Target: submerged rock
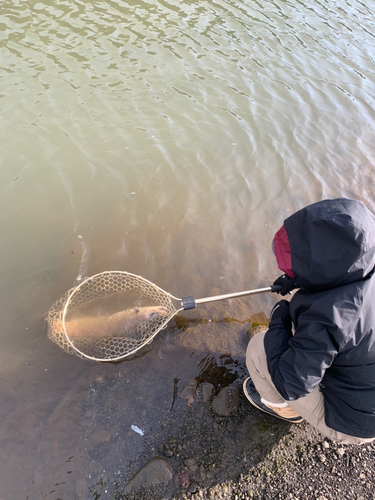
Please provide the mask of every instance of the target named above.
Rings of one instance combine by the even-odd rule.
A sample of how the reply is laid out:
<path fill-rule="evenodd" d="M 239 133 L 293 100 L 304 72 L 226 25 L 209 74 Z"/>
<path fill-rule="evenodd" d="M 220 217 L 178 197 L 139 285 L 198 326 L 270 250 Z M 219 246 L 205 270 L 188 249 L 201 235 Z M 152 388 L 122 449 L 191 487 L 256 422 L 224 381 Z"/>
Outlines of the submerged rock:
<path fill-rule="evenodd" d="M 213 388 L 214 388 L 212 384 L 207 382 L 203 382 L 200 387 L 202 394 L 202 396 L 203 402 L 207 402 L 211 399 L 213 392 Z"/>
<path fill-rule="evenodd" d="M 219 394 L 213 399 L 212 403 L 212 407 L 215 412 L 216 413 L 221 416 L 230 416 L 237 411 L 239 403 L 239 392 L 238 388 L 231 386 L 227 386 L 220 390 Z"/>
<path fill-rule="evenodd" d="M 92 449 L 97 446 L 105 442 L 109 441 L 111 436 L 110 435 L 107 431 L 103 429 L 99 429 L 99 430 L 94 431 L 89 438 L 89 448 Z"/>
<path fill-rule="evenodd" d="M 254 313 L 250 318 L 251 325 L 252 327 L 263 326 L 268 326 L 270 320 L 267 317 L 263 311 L 262 311 L 258 313 Z"/>
<path fill-rule="evenodd" d="M 155 458 L 151 460 L 141 469 L 133 476 L 127 484 L 124 491 L 127 493 L 131 493 L 135 490 L 142 488 L 148 488 L 159 484 L 166 483 L 172 479 L 172 471 L 170 465 L 165 461 L 159 458 Z"/>
<path fill-rule="evenodd" d="M 194 401 L 194 397 L 197 393 L 198 383 L 196 379 L 191 379 L 186 382 L 179 394 L 179 396 L 183 398 L 188 400 L 188 406 L 192 406 L 191 405 Z"/>
<path fill-rule="evenodd" d="M 248 341 L 250 341 L 256 334 L 267 331 L 268 327 L 266 326 L 251 326 L 253 327 L 249 327 L 246 333 Z"/>

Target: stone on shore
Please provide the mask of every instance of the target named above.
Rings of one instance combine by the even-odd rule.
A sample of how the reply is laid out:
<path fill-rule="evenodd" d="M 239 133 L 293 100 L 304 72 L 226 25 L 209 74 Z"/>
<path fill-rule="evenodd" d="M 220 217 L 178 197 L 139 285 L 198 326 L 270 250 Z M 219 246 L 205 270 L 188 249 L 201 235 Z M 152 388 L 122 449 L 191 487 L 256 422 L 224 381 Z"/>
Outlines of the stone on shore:
<path fill-rule="evenodd" d="M 165 461 L 159 458 L 155 458 L 151 460 L 130 479 L 126 486 L 124 491 L 127 493 L 131 493 L 133 491 L 141 488 L 146 489 L 152 486 L 160 484 L 165 483 L 172 479 L 172 471 L 170 465 Z"/>
<path fill-rule="evenodd" d="M 212 403 L 212 407 L 215 412 L 216 413 L 221 416 L 230 416 L 237 411 L 239 403 L 239 392 L 238 388 L 231 386 L 227 386 L 220 390 L 219 394 L 213 399 Z"/>
<path fill-rule="evenodd" d="M 214 388 L 212 384 L 207 382 L 203 382 L 200 387 L 201 389 L 202 394 L 202 398 L 203 402 L 207 402 L 211 399 L 213 392 L 213 388 Z"/>
<path fill-rule="evenodd" d="M 250 341 L 256 334 L 261 333 L 267 331 L 268 327 L 266 326 L 253 326 L 248 328 L 246 333 L 247 339 L 250 343 Z"/>

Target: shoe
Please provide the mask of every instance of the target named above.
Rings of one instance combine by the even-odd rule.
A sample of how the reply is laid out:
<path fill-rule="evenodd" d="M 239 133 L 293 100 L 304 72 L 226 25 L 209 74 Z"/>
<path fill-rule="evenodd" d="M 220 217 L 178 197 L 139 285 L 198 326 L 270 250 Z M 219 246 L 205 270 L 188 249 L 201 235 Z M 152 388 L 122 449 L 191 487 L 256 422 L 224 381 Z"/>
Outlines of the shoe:
<path fill-rule="evenodd" d="M 262 402 L 260 394 L 257 391 L 253 382 L 250 377 L 244 381 L 243 386 L 243 390 L 246 397 L 253 406 L 260 410 L 273 416 L 288 422 L 293 423 L 301 423 L 304 419 L 295 412 L 292 408 L 288 406 L 284 408 L 270 407 Z"/>

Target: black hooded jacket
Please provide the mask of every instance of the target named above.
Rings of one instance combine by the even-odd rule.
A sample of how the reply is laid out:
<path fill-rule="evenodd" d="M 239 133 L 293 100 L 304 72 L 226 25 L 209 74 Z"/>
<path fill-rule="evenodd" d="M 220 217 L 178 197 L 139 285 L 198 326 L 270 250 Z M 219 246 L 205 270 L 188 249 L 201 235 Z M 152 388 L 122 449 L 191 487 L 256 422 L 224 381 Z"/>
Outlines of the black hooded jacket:
<path fill-rule="evenodd" d="M 361 202 L 347 199 L 337 199 L 318 202 L 295 213 L 283 223 L 289 242 L 294 282 L 300 290 L 296 292 L 290 302 L 289 310 L 294 328 L 294 336 L 289 322 L 278 318 L 270 322 L 265 338 L 265 347 L 269 372 L 276 388 L 285 400 L 296 400 L 307 395 L 319 384 L 324 396 L 327 426 L 345 434 L 365 438 L 375 437 L 375 218 Z"/>

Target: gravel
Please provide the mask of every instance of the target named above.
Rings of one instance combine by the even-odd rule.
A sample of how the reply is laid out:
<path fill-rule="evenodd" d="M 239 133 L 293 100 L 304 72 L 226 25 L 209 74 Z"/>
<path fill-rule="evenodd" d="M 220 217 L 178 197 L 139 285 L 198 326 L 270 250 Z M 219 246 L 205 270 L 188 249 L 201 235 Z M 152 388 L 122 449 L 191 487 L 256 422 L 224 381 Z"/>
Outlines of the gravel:
<path fill-rule="evenodd" d="M 150 437 L 145 440 L 144 451 L 135 461 L 125 467 L 120 477 L 96 488 L 94 499 L 104 498 L 112 500 L 181 500 L 189 499 L 227 500 L 269 500 L 274 499 L 297 500 L 374 500 L 373 479 L 375 468 L 375 444 L 359 446 L 338 444 L 325 438 L 305 423 L 292 425 L 258 411 L 248 403 L 241 390 L 242 380 L 238 379 L 229 388 L 240 396 L 235 399 L 236 408 L 227 408 L 228 417 L 217 414 L 212 407 L 212 399 L 218 396 L 214 393 L 208 402 L 200 390 L 193 403 L 189 407 L 187 401 L 181 399 L 172 412 L 160 421 L 160 428 Z M 156 459 L 162 460 L 161 466 L 172 473 L 166 477 L 161 474 L 160 481 L 147 477 L 148 464 Z M 135 485 L 134 477 L 141 469 L 146 479 L 129 493 L 128 483 Z"/>

